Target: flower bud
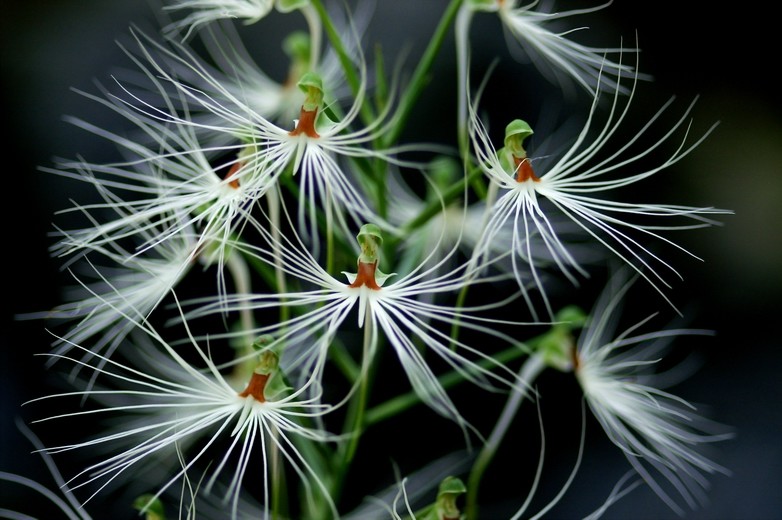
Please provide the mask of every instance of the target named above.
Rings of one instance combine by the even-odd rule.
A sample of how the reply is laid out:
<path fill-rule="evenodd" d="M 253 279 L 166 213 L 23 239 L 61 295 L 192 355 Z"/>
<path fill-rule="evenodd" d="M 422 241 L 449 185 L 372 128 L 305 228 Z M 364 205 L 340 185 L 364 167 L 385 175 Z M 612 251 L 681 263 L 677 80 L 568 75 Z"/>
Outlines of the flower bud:
<path fill-rule="evenodd" d="M 294 31 L 287 36 L 283 41 L 283 49 L 294 63 L 302 63 L 309 64 L 311 49 L 311 43 L 309 35 L 307 33 L 300 31 Z"/>
<path fill-rule="evenodd" d="M 144 513 L 144 520 L 166 520 L 166 518 L 162 502 L 159 497 L 154 497 L 154 495 L 148 494 L 137 497 L 133 502 L 133 508 Z"/>

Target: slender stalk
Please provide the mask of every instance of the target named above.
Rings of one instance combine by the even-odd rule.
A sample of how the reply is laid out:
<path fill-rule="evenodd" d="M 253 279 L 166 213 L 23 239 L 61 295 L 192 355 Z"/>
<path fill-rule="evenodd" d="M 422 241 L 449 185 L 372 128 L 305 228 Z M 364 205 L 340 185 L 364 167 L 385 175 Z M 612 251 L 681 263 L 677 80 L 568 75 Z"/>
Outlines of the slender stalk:
<path fill-rule="evenodd" d="M 312 5 L 308 5 L 301 9 L 301 12 L 307 23 L 310 33 L 310 62 L 312 67 L 315 68 L 320 64 L 322 41 L 322 27 L 317 10 L 313 9 Z"/>
<path fill-rule="evenodd" d="M 350 465 L 357 449 L 360 437 L 365 425 L 365 419 L 369 390 L 369 377 L 362 377 L 359 382 L 358 392 L 357 397 L 351 410 L 350 424 L 352 433 L 343 458 L 343 467 L 346 468 Z M 364 324 L 364 343 L 362 351 L 365 360 L 369 359 L 370 355 L 373 332 L 373 320 L 371 307 L 367 306 L 367 309 Z"/>
<path fill-rule="evenodd" d="M 250 272 L 244 256 L 235 251 L 231 251 L 227 256 L 225 264 L 233 280 L 237 293 L 242 294 L 249 294 L 251 291 Z M 237 357 L 243 357 L 252 352 L 253 345 L 255 338 L 250 332 L 255 328 L 255 322 L 250 308 L 240 308 L 239 315 L 240 325 L 246 336 L 243 338 L 241 348 L 236 351 Z M 252 371 L 256 362 L 251 359 L 250 361 L 237 364 L 234 370 L 233 376 L 240 380 L 245 380 Z"/>
<path fill-rule="evenodd" d="M 443 15 L 425 51 L 414 72 L 410 82 L 401 98 L 395 114 L 396 123 L 386 136 L 385 142 L 386 146 L 390 146 L 397 141 L 413 108 L 424 88 L 430 79 L 430 72 L 435 59 L 438 55 L 446 35 L 450 29 L 463 0 L 452 0 Z"/>
<path fill-rule="evenodd" d="M 279 450 L 276 443 L 270 443 L 271 473 L 271 499 L 272 519 L 276 520 L 285 516 L 284 512 L 288 506 L 285 497 L 285 480 Z M 226 266 L 231 274 L 238 294 L 249 294 L 251 290 L 250 272 L 243 256 L 233 252 L 226 258 Z M 240 308 L 240 323 L 243 331 L 252 331 L 255 327 L 255 322 L 250 308 Z M 234 368 L 234 376 L 241 379 L 246 379 L 247 375 L 252 372 L 256 363 L 255 359 L 251 358 L 247 361 L 239 364 Z M 241 349 L 236 352 L 241 357 L 252 352 L 255 338 L 248 332 Z M 271 435 L 279 435 L 275 430 Z"/>
<path fill-rule="evenodd" d="M 273 239 L 276 287 L 279 294 L 285 294 L 287 291 L 287 284 L 285 276 L 285 272 L 282 268 L 282 260 L 279 248 L 280 243 L 281 245 L 280 226 L 281 221 L 280 214 L 280 193 L 276 190 L 270 190 L 266 197 L 268 202 L 269 213 L 271 222 L 271 232 Z M 290 308 L 286 305 L 280 305 L 280 321 L 285 323 L 290 317 Z M 281 299 L 281 303 L 285 301 Z"/>
<path fill-rule="evenodd" d="M 326 218 L 326 271 L 330 273 L 333 272 L 334 264 L 334 233 L 332 200 L 330 187 L 327 186 L 327 194 L 324 211 Z"/>
<path fill-rule="evenodd" d="M 406 410 L 420 403 L 422 399 L 412 391 L 393 398 L 370 409 L 366 413 L 365 422 L 367 426 L 377 424 Z M 482 360 L 477 363 L 481 368 L 490 368 L 498 364 L 504 364 L 528 354 L 539 341 L 542 335 L 531 340 L 524 345 L 528 348 L 523 348 L 519 345 L 507 349 L 492 357 L 492 360 Z M 453 370 L 438 378 L 438 382 L 446 390 L 466 380 L 463 373 Z"/>
<path fill-rule="evenodd" d="M 342 342 L 338 338 L 334 338 L 329 348 L 328 354 L 329 360 L 333 362 L 347 380 L 352 384 L 356 382 L 361 375 L 361 368 L 353 359 Z"/>
<path fill-rule="evenodd" d="M 507 432 L 522 402 L 528 393 L 526 388 L 514 388 L 508 400 L 498 421 L 475 461 L 468 478 L 465 510 L 467 520 L 476 520 L 478 516 L 478 491 L 484 472 L 492 460 L 503 438 Z M 542 358 L 537 355 L 532 355 L 525 361 L 519 373 L 520 379 L 528 385 L 535 380 L 546 366 Z"/>
<path fill-rule="evenodd" d="M 354 96 L 358 96 L 361 91 L 361 79 L 357 73 L 353 62 L 346 50 L 339 32 L 333 23 L 328 13 L 320 0 L 311 0 L 311 4 L 319 16 L 330 42 L 338 56 L 348 83 Z M 375 120 L 375 115 L 365 96 L 361 106 L 360 114 L 366 125 Z"/>
<path fill-rule="evenodd" d="M 362 354 L 365 365 L 357 377 L 361 378 L 358 383 L 357 393 L 351 404 L 343 431 L 350 436 L 348 443 L 341 445 L 337 457 L 338 468 L 333 481 L 332 497 L 336 497 L 341 493 L 345 478 L 357 450 L 361 436 L 366 426 L 366 415 L 370 386 L 372 379 L 370 372 L 372 367 L 372 343 L 374 339 L 374 326 L 371 308 L 368 306 L 364 320 L 364 336 Z"/>
<path fill-rule="evenodd" d="M 276 441 L 270 445 L 271 471 L 271 516 L 273 520 L 281 520 L 286 517 L 287 507 L 287 503 L 284 492 L 286 485 L 280 453 L 280 451 Z M 271 435 L 278 436 L 280 435 L 275 427 Z"/>

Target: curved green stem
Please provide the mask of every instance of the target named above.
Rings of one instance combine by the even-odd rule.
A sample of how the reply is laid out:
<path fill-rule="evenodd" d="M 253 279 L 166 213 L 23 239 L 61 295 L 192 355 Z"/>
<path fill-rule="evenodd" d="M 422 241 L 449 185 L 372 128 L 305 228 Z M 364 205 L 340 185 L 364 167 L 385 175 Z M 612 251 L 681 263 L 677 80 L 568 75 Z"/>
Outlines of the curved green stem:
<path fill-rule="evenodd" d="M 271 443 L 270 448 L 271 452 L 270 456 L 271 460 L 271 516 L 272 520 L 280 520 L 286 516 L 287 504 L 284 491 L 286 486 L 285 479 L 278 441 Z M 279 436 L 278 428 L 274 428 L 270 435 Z"/>
<path fill-rule="evenodd" d="M 279 249 L 281 243 L 280 228 L 281 219 L 280 216 L 280 195 L 278 191 L 274 190 L 270 190 L 267 196 L 271 226 L 271 232 L 273 241 L 276 287 L 279 294 L 285 294 L 287 291 L 287 284 L 285 276 L 285 272 L 282 268 L 282 261 Z M 280 305 L 280 321 L 285 323 L 290 317 L 290 308 L 286 305 Z"/>
<path fill-rule="evenodd" d="M 341 64 L 347 81 L 354 96 L 362 95 L 362 89 L 361 78 L 355 69 L 353 61 L 346 50 L 341 37 L 338 31 L 325 8 L 320 0 L 311 0 L 311 4 L 317 13 L 319 17 L 331 44 L 338 55 Z M 375 120 L 375 115 L 365 96 L 361 104 L 361 116 L 363 121 L 367 124 Z"/>
<path fill-rule="evenodd" d="M 333 213 L 332 200 L 330 186 L 326 186 L 327 192 L 324 211 L 326 218 L 326 232 L 325 230 L 326 238 L 326 271 L 330 273 L 334 271 L 334 236 Z"/>
<path fill-rule="evenodd" d="M 301 12 L 307 23 L 310 33 L 310 42 L 311 46 L 310 51 L 310 63 L 313 68 L 317 68 L 320 64 L 322 41 L 322 25 L 317 10 L 312 7 L 312 5 L 308 5 L 301 9 Z"/>
<path fill-rule="evenodd" d="M 454 320 L 451 330 L 451 349 L 454 350 L 456 349 L 456 342 L 459 334 L 461 319 L 457 316 Z M 468 278 L 459 292 L 456 302 L 456 307 L 460 309 L 464 307 L 464 303 L 466 299 L 470 284 Z"/>
<path fill-rule="evenodd" d="M 446 35 L 450 29 L 463 0 L 452 0 L 442 17 L 425 51 L 414 72 L 409 84 L 400 100 L 395 116 L 395 123 L 386 136 L 385 143 L 388 147 L 397 141 L 408 118 L 419 96 L 430 79 L 430 71 L 435 59 L 438 55 Z"/>
<path fill-rule="evenodd" d="M 334 480 L 334 490 L 331 496 L 338 496 L 344 483 L 346 474 L 349 469 L 358 447 L 361 436 L 366 426 L 366 416 L 371 378 L 369 372 L 371 368 L 365 367 L 359 377 L 357 393 L 351 404 L 350 410 L 346 419 L 344 431 L 349 433 L 349 440 L 347 444 L 343 444 L 337 455 L 338 459 L 338 472 Z M 374 331 L 373 318 L 371 314 L 371 308 L 368 308 L 364 320 L 364 340 L 362 355 L 365 363 L 371 363 L 374 337 Z"/>
<path fill-rule="evenodd" d="M 376 424 L 405 411 L 422 402 L 420 396 L 412 391 L 388 400 L 366 411 L 366 418 L 365 422 L 367 426 Z M 491 360 L 482 360 L 477 363 L 481 368 L 489 368 L 512 361 L 530 353 L 543 336 L 532 339 L 523 346 L 516 345 L 492 356 Z M 462 372 L 453 370 L 438 378 L 440 385 L 446 390 L 467 380 Z"/>
<path fill-rule="evenodd" d="M 236 251 L 231 251 L 227 256 L 225 265 L 231 275 L 237 293 L 244 294 L 249 294 L 251 290 L 250 274 L 249 269 L 244 257 Z M 243 307 L 239 312 L 240 325 L 245 336 L 242 340 L 241 348 L 236 351 L 237 357 L 243 357 L 253 352 L 253 344 L 256 338 L 250 333 L 255 327 L 255 323 L 251 309 Z M 232 375 L 241 380 L 246 379 L 253 369 L 255 365 L 255 360 L 251 359 L 250 361 L 237 364 Z"/>

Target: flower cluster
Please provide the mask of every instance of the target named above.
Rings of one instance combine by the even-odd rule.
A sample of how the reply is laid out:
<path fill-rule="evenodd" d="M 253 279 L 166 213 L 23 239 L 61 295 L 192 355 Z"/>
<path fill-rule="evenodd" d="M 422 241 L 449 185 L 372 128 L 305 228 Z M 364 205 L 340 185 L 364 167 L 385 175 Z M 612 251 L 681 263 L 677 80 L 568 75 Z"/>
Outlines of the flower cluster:
<path fill-rule="evenodd" d="M 30 407 L 56 400 L 59 412 L 37 419 L 33 428 L 80 421 L 95 432 L 39 449 L 48 462 L 79 453 L 90 460 L 60 483 L 68 501 L 46 492 L 69 516 L 78 517 L 104 495 L 151 518 L 478 518 L 480 484 L 492 460 L 514 424 L 524 424 L 522 403 L 539 397 L 534 380 L 548 367 L 573 374 L 593 415 L 635 471 L 601 496 L 592 518 L 644 482 L 676 513 L 697 505 L 707 484 L 705 474 L 727 471 L 702 454 L 700 445 L 727 438 L 707 425 L 691 404 L 656 386 L 653 369 L 664 341 L 696 330 L 637 331 L 644 322 L 617 334 L 618 309 L 634 279 L 642 279 L 659 294 L 663 312 L 674 310 L 669 277 L 679 273 L 659 245 L 685 250 L 670 239 L 668 231 L 712 226 L 725 210 L 633 199 L 628 189 L 665 174 L 712 132 L 690 135 L 691 104 L 668 125 L 673 99 L 639 125 L 631 114 L 646 76 L 639 71 L 638 50 L 622 46 L 598 48 L 580 44 L 572 22 L 605 6 L 553 13 L 543 5 L 505 0 L 451 0 L 412 74 L 387 71 L 382 52 L 368 53 L 372 28 L 366 1 L 353 12 L 340 2 L 314 0 L 168 0 L 163 11 L 170 20 L 157 37 L 134 28 L 124 50 L 135 71 L 120 74 L 98 93 L 81 93 L 122 120 L 128 131 L 118 132 L 75 117 L 69 121 L 119 149 L 116 161 L 62 160 L 42 170 L 86 184 L 97 192 L 98 202 L 78 203 L 63 212 L 84 223 L 58 228 L 52 250 L 78 282 L 59 307 L 32 315 L 52 322 L 51 370 L 68 369 L 74 389 L 36 399 Z M 512 62 L 514 74 L 551 78 L 552 96 L 576 85 L 584 98 L 581 128 L 570 136 L 564 129 L 541 138 L 554 147 L 536 146 L 531 115 L 484 110 L 491 73 L 473 86 L 473 20 L 496 15 L 516 58 L 520 53 L 537 67 Z M 423 125 L 415 110 L 432 81 L 434 59 L 446 51 L 448 30 L 455 32 L 456 79 L 433 83 L 455 92 L 453 143 L 406 141 L 408 128 Z M 261 54 L 243 40 L 246 31 L 303 16 L 307 31 L 292 31 L 282 43 L 288 76 L 278 82 L 258 65 Z M 402 478 L 375 445 L 394 444 L 392 455 L 427 452 L 426 442 L 467 449 L 466 454 L 427 461 Z M 574 309 L 568 299 L 583 278 L 600 275 L 613 260 L 623 264 L 591 312 Z M 543 449 L 528 496 L 506 514 L 510 519 L 526 515 L 540 483 Z M 535 516 L 552 511 L 578 476 L 578 460 L 566 484 Z M 490 126 L 499 116 L 505 131 L 498 141 Z M 61 404 L 76 396 L 85 408 L 69 409 Z M 2 475 L 16 484 L 31 485 L 21 477 Z"/>

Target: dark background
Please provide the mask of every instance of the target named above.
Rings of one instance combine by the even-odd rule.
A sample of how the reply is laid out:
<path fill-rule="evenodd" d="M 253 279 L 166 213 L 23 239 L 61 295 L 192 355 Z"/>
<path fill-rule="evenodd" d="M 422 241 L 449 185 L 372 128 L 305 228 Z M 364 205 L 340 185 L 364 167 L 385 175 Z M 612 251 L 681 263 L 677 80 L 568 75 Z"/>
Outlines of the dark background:
<path fill-rule="evenodd" d="M 653 191 L 670 194 L 665 201 L 734 209 L 722 227 L 682 234 L 678 241 L 704 259 L 703 263 L 680 256 L 673 259 L 685 277 L 674 289 L 677 301 L 694 314 L 692 326 L 716 330 L 716 337 L 698 343 L 694 349 L 704 366 L 673 392 L 695 403 L 705 403 L 704 414 L 735 428 L 736 439 L 715 446 L 713 457 L 734 474 L 711 478 L 710 506 L 687 515 L 695 519 L 782 519 L 782 394 L 779 375 L 782 358 L 779 331 L 782 290 L 782 107 L 775 72 L 780 50 L 773 16 L 757 8 L 732 7 L 730 13 L 715 8 L 713 2 L 662 3 L 643 0 L 619 0 L 598 14 L 585 18 L 594 29 L 586 37 L 602 45 L 613 45 L 621 35 L 626 43 L 638 36 L 642 70 L 655 76 L 654 84 L 642 86 L 650 110 L 675 93 L 681 110 L 695 95 L 701 96 L 694 111 L 694 131 L 703 131 L 715 120 L 722 122 L 712 136 L 692 155 L 661 176 Z M 65 198 L 75 193 L 73 185 L 35 170 L 57 156 L 112 154 L 103 143 L 62 122 L 62 114 L 80 115 L 100 124 L 101 113 L 93 114 L 94 104 L 68 90 L 72 87 L 93 91 L 93 79 L 104 81 L 122 59 L 114 40 L 127 34 L 128 23 L 150 21 L 150 6 L 138 0 L 78 1 L 59 0 L 16 2 L 5 0 L 0 21 L 0 96 L 3 131 L 3 258 L 5 266 L 0 354 L 0 471 L 18 472 L 49 483 L 45 469 L 15 426 L 16 417 L 33 418 L 19 403 L 45 393 L 44 362 L 33 354 L 45 351 L 50 339 L 38 322 L 15 322 L 13 315 L 47 308 L 58 302 L 60 277 L 46 250 L 54 211 L 66 206 Z M 372 34 L 391 56 L 408 44 L 414 58 L 434 27 L 444 1 L 380 0 Z M 594 496 L 603 497 L 627 467 L 623 457 L 599 438 L 599 430 L 590 423 L 588 442 L 595 444 L 570 492 L 551 517 L 576 518 L 595 507 Z M 635 491 L 608 511 L 606 518 L 676 518 L 647 488 Z M 495 20 L 485 15 L 477 19 L 472 38 L 486 50 L 477 62 L 504 46 Z M 421 121 L 448 121 L 449 94 L 433 92 L 421 99 Z M 555 393 L 543 407 L 546 415 L 558 405 L 573 406 L 573 389 L 555 374 L 539 381 Z M 412 137 L 449 138 L 447 125 L 421 123 Z M 541 104 L 533 85 L 517 85 L 526 98 L 518 102 L 532 112 Z M 287 27 L 282 23 L 265 25 L 264 37 L 273 43 Z M 438 75 L 454 74 L 452 57 L 444 56 L 435 69 Z M 10 487 L 0 483 L 0 508 L 8 502 Z M 564 457 L 560 465 L 566 474 L 571 459 Z M 566 397 L 556 397 L 558 387 Z"/>

